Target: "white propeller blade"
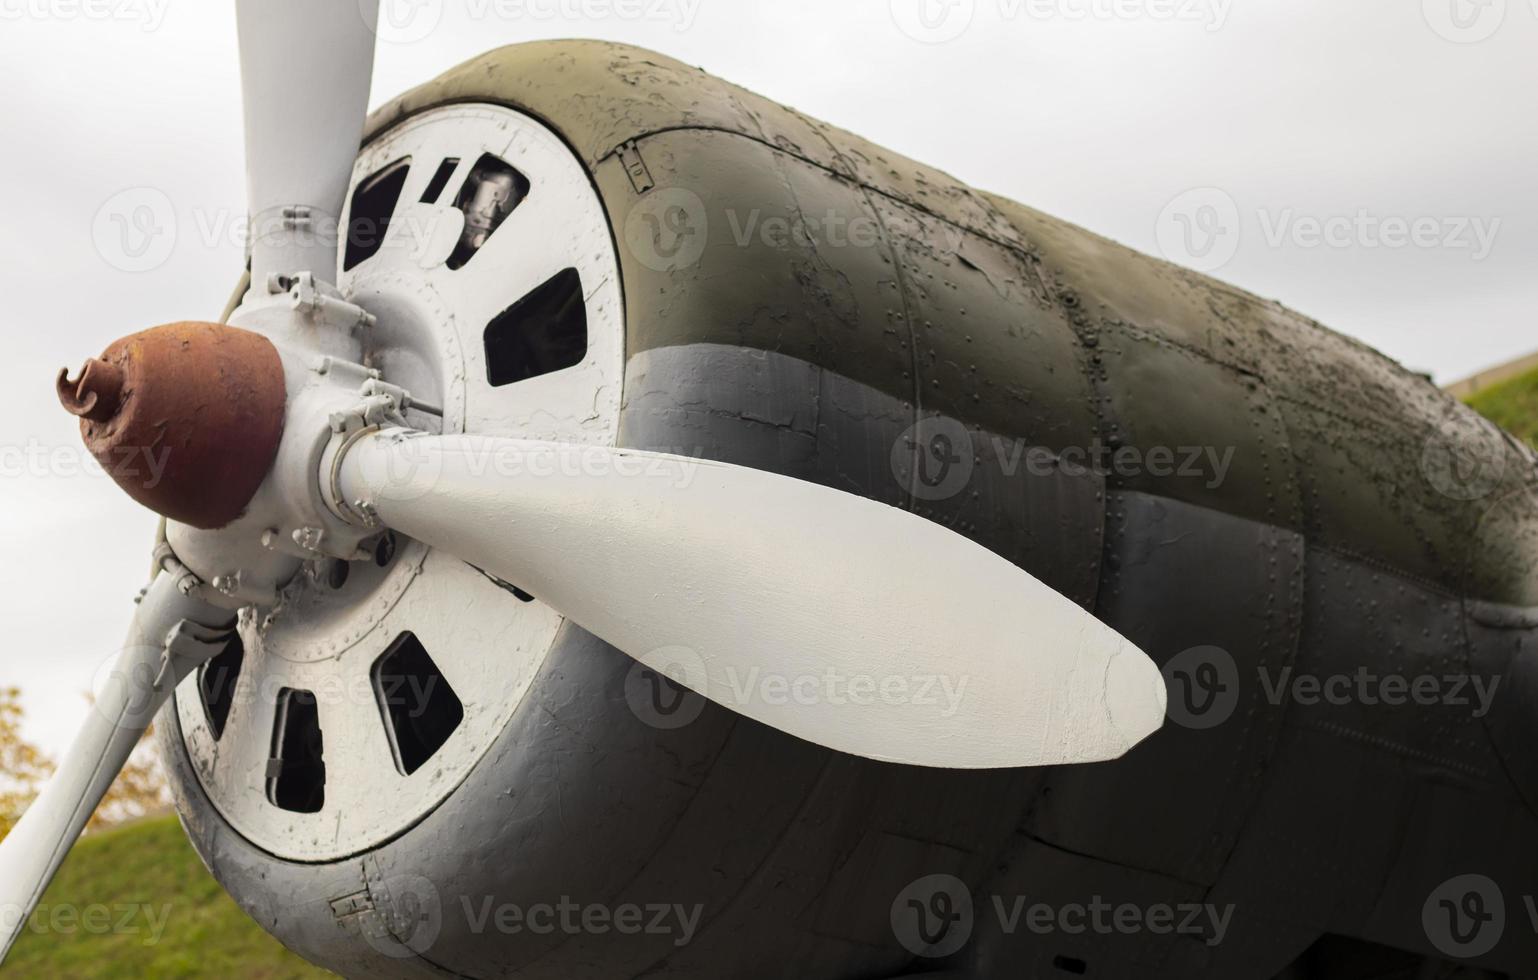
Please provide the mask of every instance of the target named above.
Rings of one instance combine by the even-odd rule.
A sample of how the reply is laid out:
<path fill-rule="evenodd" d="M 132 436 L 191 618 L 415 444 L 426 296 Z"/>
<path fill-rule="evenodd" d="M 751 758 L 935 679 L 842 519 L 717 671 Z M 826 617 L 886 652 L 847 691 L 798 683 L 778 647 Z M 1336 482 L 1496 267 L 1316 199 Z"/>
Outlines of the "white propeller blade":
<path fill-rule="evenodd" d="M 891 762 L 955 768 L 1012 767 L 1091 762 L 1115 758 L 1160 727 L 1166 694 L 1160 672 L 1142 652 L 1081 608 L 1014 565 L 962 536 L 908 512 L 829 488 L 748 468 L 647 452 L 461 436 L 424 436 L 397 429 L 364 436 L 343 454 L 331 488 L 338 499 L 399 532 L 426 542 L 525 589 L 608 642 L 722 705 L 804 739 L 845 752 Z"/>
<path fill-rule="evenodd" d="M 379 0 L 237 0 L 237 10 L 246 150 L 248 201 L 252 240 L 252 282 L 263 283 L 269 273 L 291 274 L 308 270 L 326 282 L 335 282 L 338 240 L 336 228 L 360 141 L 371 79 Z M 300 219 L 308 208 L 308 228 Z"/>
<path fill-rule="evenodd" d="M 194 635 L 206 635 L 210 626 L 228 622 L 230 614 L 180 594 L 171 575 L 160 573 L 136 610 L 126 644 L 102 686 L 92 711 L 54 776 L 0 845 L 0 961 L 5 957 L 64 858 L 178 680 L 200 661 L 187 652 L 216 653 L 217 647 L 199 643 Z M 163 663 L 168 637 L 186 620 L 189 632 L 172 647 L 183 652 Z"/>

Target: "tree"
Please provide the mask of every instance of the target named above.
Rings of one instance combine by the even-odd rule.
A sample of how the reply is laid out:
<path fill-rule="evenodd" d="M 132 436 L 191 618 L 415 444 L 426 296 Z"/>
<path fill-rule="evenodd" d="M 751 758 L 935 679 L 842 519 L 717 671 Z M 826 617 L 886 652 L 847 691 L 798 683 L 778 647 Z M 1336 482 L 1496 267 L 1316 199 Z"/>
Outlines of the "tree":
<path fill-rule="evenodd" d="M 23 737 L 21 728 L 25 715 L 19 687 L 0 688 L 0 839 L 7 835 L 53 771 L 54 763 L 42 752 Z M 169 793 L 148 739 L 152 730 L 139 743 L 129 761 L 96 810 L 87 827 L 87 832 L 129 821 L 165 808 L 169 803 Z"/>
<path fill-rule="evenodd" d="M 26 742 L 21 733 L 24 710 L 21 705 L 19 687 L 0 688 L 0 839 L 7 835 L 52 771 L 53 765 L 36 747 Z"/>

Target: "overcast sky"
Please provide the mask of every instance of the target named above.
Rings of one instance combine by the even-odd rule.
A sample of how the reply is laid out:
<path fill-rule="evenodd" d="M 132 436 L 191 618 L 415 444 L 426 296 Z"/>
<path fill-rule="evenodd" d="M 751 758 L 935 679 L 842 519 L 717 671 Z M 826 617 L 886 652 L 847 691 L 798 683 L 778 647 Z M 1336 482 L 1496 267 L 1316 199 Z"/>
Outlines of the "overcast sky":
<path fill-rule="evenodd" d="M 489 0 L 386 0 L 387 24 L 377 57 L 373 105 L 492 46 L 546 37 L 601 37 L 657 49 L 1004 195 L 1287 303 L 1444 382 L 1538 347 L 1538 0 Z M 78 433 L 53 396 L 52 377 L 123 334 L 166 321 L 216 316 L 242 263 L 239 237 L 230 224 L 244 211 L 238 76 L 232 5 L 218 0 L 0 0 L 0 254 L 10 346 L 0 362 L 0 540 L 4 541 L 0 683 L 25 687 L 31 735 L 56 754 L 69 742 L 92 670 L 119 645 L 134 592 L 145 578 L 153 520 L 99 475 L 78 473 Z M 138 218 L 170 203 L 175 231 L 146 240 Z"/>

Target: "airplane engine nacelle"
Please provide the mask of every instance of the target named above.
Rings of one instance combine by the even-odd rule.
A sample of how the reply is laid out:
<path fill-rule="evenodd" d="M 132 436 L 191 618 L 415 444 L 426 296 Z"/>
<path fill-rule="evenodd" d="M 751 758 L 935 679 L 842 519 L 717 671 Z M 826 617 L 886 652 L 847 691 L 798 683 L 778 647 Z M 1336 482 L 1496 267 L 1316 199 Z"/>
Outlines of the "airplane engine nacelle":
<path fill-rule="evenodd" d="M 1111 622 L 1162 663 L 1190 647 L 1222 646 L 1238 676 L 1296 666 L 1309 540 L 1386 560 L 1426 587 L 1538 606 L 1527 548 L 1496 556 L 1470 552 L 1483 511 L 1429 483 L 1380 478 L 1416 469 L 1426 436 L 1453 419 L 1513 477 L 1532 461 L 1449 405 L 1427 383 L 1280 307 L 1122 249 L 656 54 L 593 41 L 502 48 L 405 94 L 371 116 L 352 184 L 340 289 L 377 318 L 367 337 L 369 364 L 441 411 L 444 430 L 639 447 L 769 469 L 905 507 L 975 539 Z M 1120 763 L 1077 770 L 948 771 L 884 765 L 808 745 L 698 698 L 567 622 L 520 587 L 407 540 L 390 540 L 372 564 L 314 565 L 264 619 L 241 622 L 241 643 L 185 683 L 161 721 L 162 748 L 186 828 L 212 872 L 258 922 L 307 958 L 349 976 L 655 977 L 900 976 L 946 966 L 959 949 L 1007 949 L 1016 975 L 1114 975 L 1272 977 L 1334 923 L 1255 899 L 1222 946 L 1188 935 L 1013 937 L 980 908 L 966 929 L 911 916 L 910 889 L 943 875 L 961 888 L 1064 900 L 1067 890 L 1174 905 L 1234 886 L 1223 875 L 1283 736 L 1283 715 L 1251 684 L 1229 709 L 1244 731 L 1221 740 L 1176 727 Z M 745 677 L 745 697 L 957 697 L 938 678 Z M 1495 750 L 1476 721 L 1438 732 L 1439 751 L 1494 773 L 1532 741 L 1531 716 L 1508 713 Z M 1277 389 L 1335 372 L 1358 393 L 1332 415 Z M 1339 460 L 1340 434 L 1389 407 L 1403 430 Z M 1293 853 L 1265 873 L 1330 880 Z M 1426 635 L 1452 636 L 1459 610 L 1427 612 Z M 1365 571 L 1339 570 L 1361 589 L 1399 595 Z M 1538 526 L 1525 505 L 1510 511 L 1516 539 Z M 259 656 L 267 679 L 258 690 L 241 664 Z M 1115 453 L 1139 447 L 1139 467 L 1121 473 Z M 1148 532 L 1168 544 L 1153 575 Z M 1173 624 L 1165 611 L 1189 600 L 1192 614 Z M 1413 748 L 1419 733 L 1385 733 Z"/>

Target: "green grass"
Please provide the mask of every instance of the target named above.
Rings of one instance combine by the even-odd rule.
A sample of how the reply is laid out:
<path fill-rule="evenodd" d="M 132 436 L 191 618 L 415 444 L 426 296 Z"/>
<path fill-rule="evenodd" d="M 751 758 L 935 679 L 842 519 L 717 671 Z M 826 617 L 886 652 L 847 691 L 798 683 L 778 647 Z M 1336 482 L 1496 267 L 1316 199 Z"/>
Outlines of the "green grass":
<path fill-rule="evenodd" d="M 1477 392 L 1468 399 L 1468 403 L 1483 415 L 1502 426 L 1530 445 L 1538 445 L 1538 369 Z"/>
<path fill-rule="evenodd" d="M 69 980 L 80 978 L 201 978 L 281 980 L 332 977 L 287 950 L 250 920 L 207 873 L 174 816 L 156 817 L 86 837 L 74 847 L 0 972 L 6 978 Z"/>

